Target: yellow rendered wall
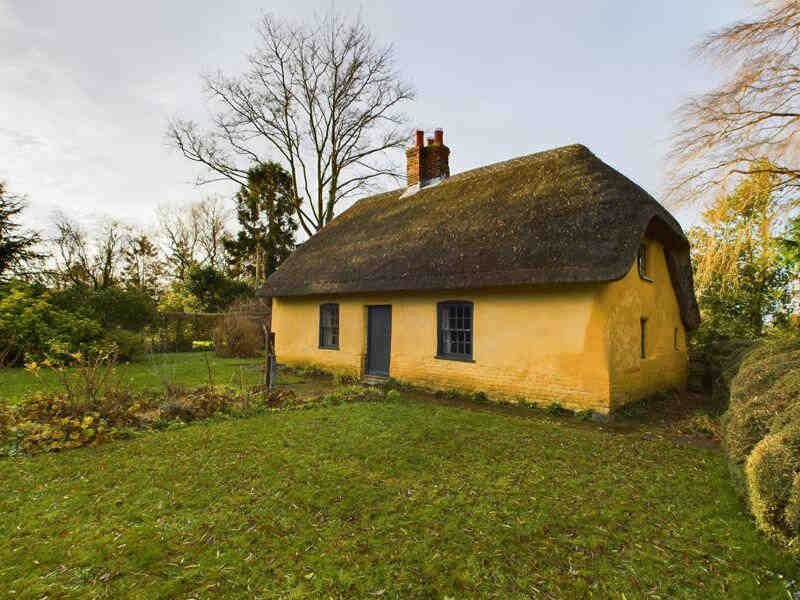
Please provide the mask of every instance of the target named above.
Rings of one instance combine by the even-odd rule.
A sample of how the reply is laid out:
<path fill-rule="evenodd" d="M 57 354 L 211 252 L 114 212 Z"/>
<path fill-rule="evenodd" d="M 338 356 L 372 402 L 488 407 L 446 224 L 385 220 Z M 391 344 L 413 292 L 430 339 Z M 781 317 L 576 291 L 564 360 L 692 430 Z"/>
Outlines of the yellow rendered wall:
<path fill-rule="evenodd" d="M 640 278 L 635 261 L 625 278 L 608 284 L 476 290 L 461 292 L 418 292 L 273 299 L 273 320 L 278 360 L 290 364 L 309 363 L 362 375 L 366 347 L 366 306 L 386 304 L 392 305 L 392 327 L 390 375 L 396 379 L 433 388 L 483 391 L 495 398 L 533 401 L 543 404 L 556 402 L 573 409 L 589 408 L 603 413 L 661 390 L 685 391 L 687 371 L 686 335 L 667 268 L 662 244 L 648 239 L 648 281 Z M 474 302 L 474 363 L 436 359 L 436 302 L 456 299 Z M 338 301 L 340 308 L 340 347 L 338 351 L 318 348 L 319 304 Z M 640 318 L 646 318 L 646 358 L 640 356 Z"/>
<path fill-rule="evenodd" d="M 491 398 L 517 400 L 521 398 L 543 404 L 556 402 L 573 409 L 589 408 L 608 413 L 610 389 L 604 307 L 598 302 L 604 285 L 584 285 L 577 286 L 515 288 L 458 292 L 422 292 L 273 299 L 272 321 L 278 361 L 289 364 L 312 363 L 361 375 L 366 349 L 366 309 L 368 305 L 390 304 L 392 308 L 390 375 L 399 380 L 437 389 L 453 388 L 486 392 Z M 437 330 L 437 302 L 456 299 L 474 302 L 474 363 L 436 359 Z M 318 349 L 319 305 L 326 302 L 339 302 L 340 349 L 336 350 Z"/>
<path fill-rule="evenodd" d="M 648 257 L 648 281 L 640 277 L 635 261 L 625 278 L 606 285 L 600 300 L 608 317 L 607 335 L 611 385 L 610 395 L 612 409 L 662 390 L 674 389 L 683 393 L 685 389 L 688 363 L 685 331 L 683 326 L 675 293 L 669 275 L 663 246 L 658 241 L 646 239 Z M 640 318 L 646 318 L 646 358 L 640 358 Z M 677 329 L 677 349 L 674 342 Z"/>

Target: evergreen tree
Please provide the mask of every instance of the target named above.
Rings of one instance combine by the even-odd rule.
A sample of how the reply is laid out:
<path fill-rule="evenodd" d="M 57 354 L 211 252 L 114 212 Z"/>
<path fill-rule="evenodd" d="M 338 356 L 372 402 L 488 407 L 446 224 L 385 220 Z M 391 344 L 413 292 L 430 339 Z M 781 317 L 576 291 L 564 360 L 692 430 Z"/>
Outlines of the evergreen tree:
<path fill-rule="evenodd" d="M 198 300 L 202 311 L 209 312 L 225 312 L 234 301 L 243 298 L 249 298 L 253 296 L 253 291 L 246 283 L 227 277 L 224 273 L 209 266 L 204 267 L 196 267 L 191 270 L 186 281 L 186 291 Z"/>
<path fill-rule="evenodd" d="M 0 282 L 11 273 L 20 274 L 27 262 L 38 259 L 40 255 L 34 251 L 34 246 L 41 240 L 37 234 L 20 231 L 20 226 L 18 219 L 25 206 L 24 201 L 19 197 L 7 193 L 4 184 L 0 181 Z"/>
<path fill-rule="evenodd" d="M 257 286 L 263 283 L 266 279 L 291 252 L 294 247 L 294 236 L 298 226 L 293 216 L 295 211 L 293 200 L 291 176 L 278 164 L 271 161 L 252 168 L 248 171 L 248 185 L 242 187 L 236 196 L 236 215 L 240 228 L 236 238 L 226 240 L 224 244 L 229 257 L 231 269 L 235 275 L 247 277 Z"/>

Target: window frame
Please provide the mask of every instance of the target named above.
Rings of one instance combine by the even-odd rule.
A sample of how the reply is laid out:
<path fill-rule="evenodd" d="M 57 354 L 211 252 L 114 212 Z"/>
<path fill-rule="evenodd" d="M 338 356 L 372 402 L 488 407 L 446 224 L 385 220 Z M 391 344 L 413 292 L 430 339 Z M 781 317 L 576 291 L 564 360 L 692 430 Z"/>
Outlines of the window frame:
<path fill-rule="evenodd" d="M 436 333 L 437 339 L 436 358 L 466 362 L 474 362 L 475 328 L 475 318 L 474 303 L 466 300 L 448 300 L 439 302 L 436 304 L 437 316 L 437 329 Z M 446 349 L 444 337 L 445 331 L 454 331 L 443 327 L 445 319 L 449 319 L 451 315 L 446 315 L 446 311 L 460 308 L 469 310 L 469 327 L 453 330 L 465 334 L 464 347 L 470 351 L 463 353 L 451 352 Z"/>
<path fill-rule="evenodd" d="M 649 255 L 648 246 L 646 242 L 642 240 L 637 251 L 636 261 L 638 274 L 641 279 L 648 282 L 653 282 L 653 279 L 648 276 L 648 263 Z"/>
<path fill-rule="evenodd" d="M 334 302 L 327 302 L 319 305 L 318 334 L 319 349 L 339 350 L 340 339 L 339 334 L 339 314 L 340 316 L 339 304 Z M 325 317 L 326 311 L 332 311 L 331 314 L 333 321 L 329 324 L 325 324 Z M 331 345 L 326 343 L 327 339 L 326 332 L 330 328 Z"/>
<path fill-rule="evenodd" d="M 644 317 L 640 317 L 640 359 L 644 360 L 648 358 L 647 347 L 647 323 L 648 319 Z"/>

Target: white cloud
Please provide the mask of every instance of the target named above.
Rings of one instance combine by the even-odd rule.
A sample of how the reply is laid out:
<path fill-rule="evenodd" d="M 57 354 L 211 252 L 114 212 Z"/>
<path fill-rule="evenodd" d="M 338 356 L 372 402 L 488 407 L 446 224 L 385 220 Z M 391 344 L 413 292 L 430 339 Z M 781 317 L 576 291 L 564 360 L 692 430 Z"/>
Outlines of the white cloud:
<path fill-rule="evenodd" d="M 171 81 L 156 74 L 149 83 L 129 82 L 122 78 L 108 89 L 84 64 L 72 63 L 59 52 L 59 41 L 48 31 L 28 27 L 0 0 L 0 108 L 0 157 L 0 179 L 6 180 L 13 191 L 26 194 L 31 202 L 27 220 L 39 226 L 57 209 L 90 221 L 108 215 L 141 224 L 151 220 L 155 205 L 197 195 L 189 184 L 192 169 L 166 148 L 163 135 L 164 125 L 178 94 L 170 84 L 155 81 Z"/>

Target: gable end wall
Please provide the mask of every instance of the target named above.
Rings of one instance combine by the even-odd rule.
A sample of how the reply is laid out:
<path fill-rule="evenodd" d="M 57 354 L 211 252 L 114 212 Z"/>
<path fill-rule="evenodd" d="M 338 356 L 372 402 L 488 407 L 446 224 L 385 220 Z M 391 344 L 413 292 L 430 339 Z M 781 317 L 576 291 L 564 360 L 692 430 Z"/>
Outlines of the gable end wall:
<path fill-rule="evenodd" d="M 661 391 L 672 390 L 685 394 L 688 366 L 686 335 L 675 291 L 671 282 L 663 245 L 658 241 L 645 238 L 648 256 L 648 281 L 641 279 L 635 261 L 625 278 L 606 285 L 600 300 L 608 319 L 606 341 L 608 348 L 610 379 L 610 402 L 613 409 Z M 640 352 L 641 318 L 646 319 L 646 357 L 642 360 Z M 674 343 L 677 329 L 677 349 Z"/>

